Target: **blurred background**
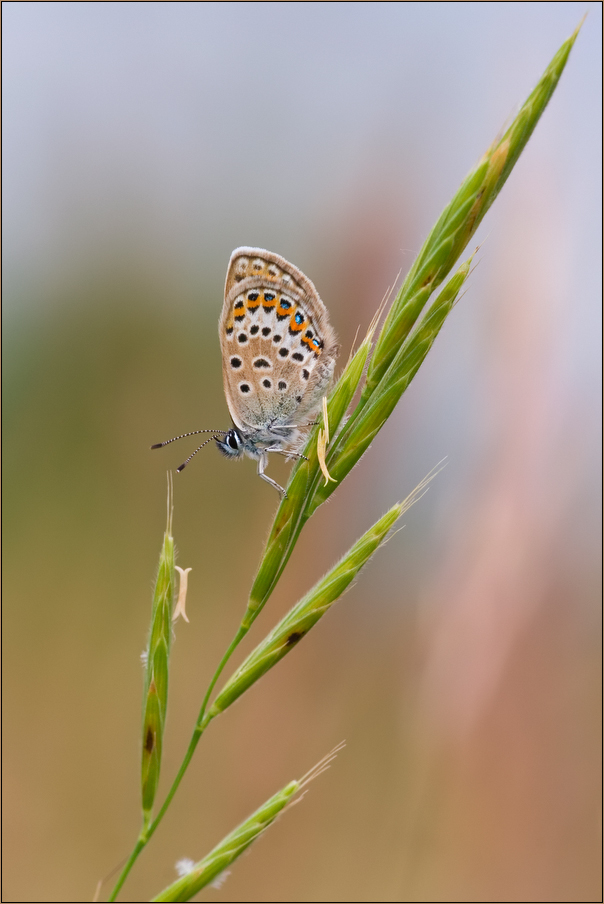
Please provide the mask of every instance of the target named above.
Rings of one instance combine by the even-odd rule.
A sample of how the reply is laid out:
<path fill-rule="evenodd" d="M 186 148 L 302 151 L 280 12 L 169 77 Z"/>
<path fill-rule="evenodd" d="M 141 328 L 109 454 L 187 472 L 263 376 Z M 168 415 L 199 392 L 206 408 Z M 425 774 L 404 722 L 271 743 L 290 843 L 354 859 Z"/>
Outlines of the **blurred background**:
<path fill-rule="evenodd" d="M 97 882 L 129 852 L 139 828 L 140 660 L 148 628 L 152 584 L 165 523 L 166 472 L 193 451 L 193 440 L 150 454 L 149 445 L 190 429 L 228 426 L 217 330 L 226 267 L 232 248 L 244 243 L 274 249 L 308 273 L 326 302 L 346 359 L 358 326 L 363 333 L 385 291 L 407 270 L 437 216 L 460 182 L 531 90 L 558 47 L 589 12 L 561 82 L 513 174 L 476 235 L 480 264 L 420 372 L 368 454 L 306 529 L 279 587 L 241 651 L 244 655 L 363 531 L 446 455 L 447 466 L 346 596 L 299 647 L 207 731 L 173 807 L 124 888 L 122 900 L 144 901 L 173 879 L 176 859 L 199 857 L 278 788 L 303 773 L 343 738 L 348 744 L 328 773 L 234 867 L 222 889 L 202 892 L 203 901 L 587 901 L 600 899 L 600 496 L 601 6 L 597 3 L 3 3 L 4 231 L 4 901 L 90 901 Z M 176 626 L 162 786 L 164 792 L 183 755 L 205 687 L 239 622 L 278 500 L 248 460 L 235 466 L 208 446 L 176 481 L 175 535 L 182 567 L 189 566 L 189 623 Z M 284 483 L 289 466 L 272 460 L 268 473 Z"/>

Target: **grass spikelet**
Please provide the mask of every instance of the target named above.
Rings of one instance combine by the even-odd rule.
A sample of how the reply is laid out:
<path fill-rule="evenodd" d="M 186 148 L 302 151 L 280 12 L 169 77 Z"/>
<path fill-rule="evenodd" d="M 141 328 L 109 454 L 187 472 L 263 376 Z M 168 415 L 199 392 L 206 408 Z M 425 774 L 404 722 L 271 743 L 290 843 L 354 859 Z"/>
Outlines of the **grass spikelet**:
<path fill-rule="evenodd" d="M 402 345 L 369 402 L 360 412 L 356 419 L 351 420 L 328 454 L 327 463 L 330 473 L 337 483 L 341 482 L 362 456 L 386 421 L 426 357 L 447 317 L 453 308 L 471 268 L 473 257 L 463 263 L 438 295 L 417 327 Z M 308 502 L 307 517 L 332 494 L 334 487 L 330 484 L 318 487 L 315 496 Z"/>
<path fill-rule="evenodd" d="M 367 381 L 363 393 L 363 404 L 369 398 L 392 361 L 400 344 L 408 335 L 430 295 L 444 280 L 470 240 L 510 174 L 555 89 L 578 33 L 578 28 L 556 53 L 537 84 L 502 137 L 494 142 L 465 180 L 432 229 L 393 303 L 383 328 L 370 363 Z"/>
<path fill-rule="evenodd" d="M 150 900 L 153 902 L 186 902 L 221 875 L 275 820 L 288 806 L 294 803 L 299 792 L 327 769 L 344 744 L 340 744 L 324 757 L 301 779 L 291 781 L 268 800 L 257 810 L 221 841 L 208 855 L 198 862 L 184 875 Z"/>
<path fill-rule="evenodd" d="M 168 476 L 168 509 L 167 524 L 161 551 L 152 605 L 151 627 L 145 667 L 143 705 L 141 782 L 142 805 L 144 821 L 148 822 L 153 805 L 160 775 L 163 735 L 167 708 L 168 686 L 168 665 L 171 642 L 174 595 L 174 540 L 172 535 L 173 491 L 171 474 Z"/>
<path fill-rule="evenodd" d="M 431 472 L 405 501 L 394 506 L 359 539 L 344 556 L 292 609 L 246 659 L 235 673 L 222 688 L 205 717 L 205 724 L 222 712 L 296 646 L 299 642 L 343 594 L 364 566 L 387 537 L 397 520 L 424 491 L 427 483 L 435 475 Z"/>

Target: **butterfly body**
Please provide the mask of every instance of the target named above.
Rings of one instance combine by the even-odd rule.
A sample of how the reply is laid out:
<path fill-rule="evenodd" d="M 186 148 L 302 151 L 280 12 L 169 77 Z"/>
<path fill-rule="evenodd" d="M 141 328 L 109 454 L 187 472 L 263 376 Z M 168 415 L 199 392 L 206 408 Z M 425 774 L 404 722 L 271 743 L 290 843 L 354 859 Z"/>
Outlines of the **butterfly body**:
<path fill-rule="evenodd" d="M 212 437 L 224 456 L 235 458 L 245 455 L 258 461 L 258 474 L 285 496 L 285 490 L 264 473 L 270 452 L 296 457 L 302 437 L 300 430 L 312 423 L 332 380 L 338 351 L 336 336 L 329 322 L 327 311 L 312 282 L 297 268 L 279 255 L 259 248 L 241 247 L 232 252 L 227 271 L 224 299 L 219 325 L 225 396 L 234 426 L 226 431 L 199 430 L 181 436 L 205 432 L 218 434 Z M 151 447 L 158 448 L 180 438 L 175 438 Z M 204 443 L 177 470 L 183 469 Z"/>
<path fill-rule="evenodd" d="M 312 282 L 299 270 L 279 255 L 262 249 L 241 246 L 232 253 L 227 272 L 224 302 L 219 324 L 225 396 L 235 427 L 216 443 L 226 455 L 237 457 L 244 454 L 259 461 L 259 475 L 284 492 L 264 474 L 268 453 L 294 454 L 300 439 L 299 429 L 312 420 L 332 379 L 338 350 L 335 334 L 329 322 L 327 311 Z"/>

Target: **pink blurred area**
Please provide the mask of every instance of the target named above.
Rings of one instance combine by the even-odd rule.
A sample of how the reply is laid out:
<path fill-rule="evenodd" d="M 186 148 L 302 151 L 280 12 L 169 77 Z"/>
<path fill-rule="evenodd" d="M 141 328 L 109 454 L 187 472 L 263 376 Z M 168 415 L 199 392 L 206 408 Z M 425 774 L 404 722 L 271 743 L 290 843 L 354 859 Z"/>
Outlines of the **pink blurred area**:
<path fill-rule="evenodd" d="M 147 900 L 173 879 L 176 860 L 199 857 L 280 787 L 304 773 L 343 738 L 347 744 L 333 765 L 233 869 L 222 888 L 201 892 L 203 901 L 601 901 L 600 356 L 601 188 L 601 6 L 595 3 L 61 4 L 4 4 L 4 791 L 4 901 L 89 901 L 97 881 L 127 854 L 139 830 L 140 654 L 146 640 L 153 577 L 165 522 L 165 474 L 193 450 L 185 445 L 151 453 L 148 445 L 187 430 L 228 425 L 216 328 L 228 255 L 237 244 L 262 245 L 283 254 L 315 281 L 342 342 L 341 362 L 387 291 L 407 269 L 439 212 L 587 10 L 589 14 L 561 82 L 526 151 L 476 237 L 478 266 L 424 365 L 391 419 L 354 472 L 308 525 L 277 591 L 243 646 L 247 652 L 356 538 L 446 456 L 447 465 L 347 595 L 296 649 L 207 731 L 174 805 L 124 888 L 121 900 Z M 174 529 L 181 566 L 189 568 L 188 624 L 177 624 L 161 789 L 178 769 L 208 680 L 238 624 L 278 499 L 248 462 L 235 466 L 209 447 L 177 478 Z M 283 483 L 288 466 L 276 461 L 268 471 Z"/>

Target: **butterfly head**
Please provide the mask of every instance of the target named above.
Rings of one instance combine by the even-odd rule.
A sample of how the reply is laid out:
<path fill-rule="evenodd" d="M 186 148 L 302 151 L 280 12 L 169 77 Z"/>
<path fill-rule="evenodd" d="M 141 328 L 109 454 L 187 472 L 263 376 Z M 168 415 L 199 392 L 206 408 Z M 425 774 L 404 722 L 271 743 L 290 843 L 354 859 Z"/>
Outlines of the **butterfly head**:
<path fill-rule="evenodd" d="M 216 438 L 216 444 L 218 448 L 225 456 L 235 458 L 241 457 L 244 451 L 244 439 L 236 428 L 232 428 L 227 431 L 222 439 Z"/>

